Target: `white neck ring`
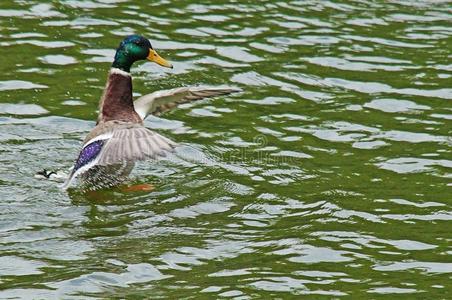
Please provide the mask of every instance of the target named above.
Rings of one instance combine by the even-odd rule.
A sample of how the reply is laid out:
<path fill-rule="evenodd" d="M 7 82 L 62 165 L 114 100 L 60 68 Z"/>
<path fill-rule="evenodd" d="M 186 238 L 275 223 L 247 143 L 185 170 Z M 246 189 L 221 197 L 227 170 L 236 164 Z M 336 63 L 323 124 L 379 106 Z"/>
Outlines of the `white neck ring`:
<path fill-rule="evenodd" d="M 110 74 L 118 74 L 124 76 L 130 77 L 131 75 L 130 73 L 122 70 L 118 68 L 114 68 L 114 67 L 110 69 Z"/>

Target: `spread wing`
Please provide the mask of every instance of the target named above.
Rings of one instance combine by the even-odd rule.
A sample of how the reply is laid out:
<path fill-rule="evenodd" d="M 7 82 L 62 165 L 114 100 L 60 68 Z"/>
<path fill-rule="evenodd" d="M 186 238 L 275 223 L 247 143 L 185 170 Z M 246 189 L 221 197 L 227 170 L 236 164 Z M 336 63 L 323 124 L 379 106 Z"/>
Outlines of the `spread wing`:
<path fill-rule="evenodd" d="M 164 156 L 166 152 L 172 150 L 176 145 L 174 142 L 138 124 L 126 124 L 88 140 L 84 145 L 76 161 L 73 169 L 69 177 L 64 184 L 62 188 L 66 189 L 77 176 L 86 172 L 94 166 L 104 166 L 120 164 Z"/>
<path fill-rule="evenodd" d="M 167 90 L 160 90 L 143 96 L 134 101 L 135 110 L 143 120 L 150 114 L 158 115 L 171 109 L 183 103 L 189 102 L 206 98 L 230 94 L 242 90 L 229 88 L 213 88 L 191 87 L 183 87 Z"/>

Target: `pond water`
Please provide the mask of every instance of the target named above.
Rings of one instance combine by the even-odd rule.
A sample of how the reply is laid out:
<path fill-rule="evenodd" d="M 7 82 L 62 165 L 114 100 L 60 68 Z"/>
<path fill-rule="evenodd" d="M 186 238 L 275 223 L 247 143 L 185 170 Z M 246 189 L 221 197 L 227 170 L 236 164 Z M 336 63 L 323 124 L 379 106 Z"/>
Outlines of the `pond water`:
<path fill-rule="evenodd" d="M 192 298 L 297 298 L 298 294 L 327 299 L 334 298 L 447 298 L 452 291 L 451 174 L 452 65 L 451 60 L 451 12 L 450 1 L 202 1 L 125 1 L 115 0 L 21 1 L 1 0 L 0 9 L 0 299 Z M 160 89 L 194 85 L 229 86 L 244 89 L 240 94 L 193 103 L 146 121 L 146 126 L 181 144 L 175 153 L 162 160 L 140 163 L 132 174 L 132 183 L 154 185 L 152 192 L 123 192 L 116 190 L 85 194 L 75 191 L 63 192 L 57 183 L 33 178 L 37 170 L 70 168 L 86 135 L 95 123 L 98 104 L 115 49 L 124 36 L 134 33 L 146 35 L 160 54 L 175 65 L 172 71 L 147 62 L 136 63 L 132 70 L 136 96 Z"/>

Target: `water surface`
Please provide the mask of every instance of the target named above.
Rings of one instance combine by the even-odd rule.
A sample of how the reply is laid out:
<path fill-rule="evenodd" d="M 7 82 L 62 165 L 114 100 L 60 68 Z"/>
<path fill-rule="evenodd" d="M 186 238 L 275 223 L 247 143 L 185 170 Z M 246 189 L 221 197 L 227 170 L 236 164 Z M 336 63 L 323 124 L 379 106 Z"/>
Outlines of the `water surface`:
<path fill-rule="evenodd" d="M 296 298 L 300 295 L 329 299 L 334 298 L 447 298 L 451 290 L 452 258 L 450 223 L 452 219 L 450 182 L 452 163 L 450 154 L 452 109 L 451 8 L 447 1 L 333 1 L 177 1 L 1 1 L 0 10 L 0 299 L 87 299 L 119 297 L 134 298 Z M 171 71 L 143 61 L 133 66 L 134 90 L 137 96 L 159 89 L 193 85 L 223 85 L 240 87 L 244 93 L 191 104 L 145 122 L 147 126 L 181 144 L 176 153 L 161 161 L 141 163 L 133 173 L 132 182 L 154 184 L 154 191 L 139 193 L 112 191 L 89 194 L 61 191 L 56 183 L 33 179 L 35 171 L 70 167 L 87 133 L 94 126 L 98 103 L 115 48 L 125 35 L 136 33 L 146 35 L 160 54 L 176 66 Z"/>

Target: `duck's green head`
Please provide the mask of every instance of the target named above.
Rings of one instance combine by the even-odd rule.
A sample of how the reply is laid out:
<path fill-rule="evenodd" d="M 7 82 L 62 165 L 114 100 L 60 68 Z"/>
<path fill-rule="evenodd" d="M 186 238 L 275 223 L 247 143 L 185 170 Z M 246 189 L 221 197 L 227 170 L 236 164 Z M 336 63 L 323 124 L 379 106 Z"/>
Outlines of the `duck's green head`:
<path fill-rule="evenodd" d="M 123 40 L 120 44 L 116 52 L 115 58 L 112 67 L 120 69 L 127 72 L 130 72 L 130 67 L 135 61 L 142 60 L 146 59 L 154 62 L 162 66 L 172 68 L 172 64 L 167 61 L 158 55 L 156 51 L 153 49 L 151 44 L 149 40 L 139 35 L 130 35 Z"/>

